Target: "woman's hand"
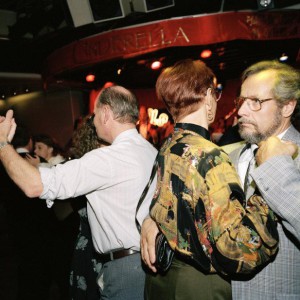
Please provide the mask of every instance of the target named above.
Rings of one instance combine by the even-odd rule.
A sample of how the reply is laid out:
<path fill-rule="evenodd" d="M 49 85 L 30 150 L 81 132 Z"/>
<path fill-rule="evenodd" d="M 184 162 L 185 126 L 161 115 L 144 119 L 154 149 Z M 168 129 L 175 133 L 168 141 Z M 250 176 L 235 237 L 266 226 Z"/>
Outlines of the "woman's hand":
<path fill-rule="evenodd" d="M 155 261 L 156 261 L 155 248 L 155 240 L 159 230 L 155 222 L 151 217 L 147 217 L 144 221 L 142 225 L 141 234 L 141 255 L 142 259 L 147 266 L 154 272 L 158 272 L 154 265 Z"/>
<path fill-rule="evenodd" d="M 26 154 L 26 160 L 32 165 L 36 167 L 38 167 L 40 163 L 40 159 L 39 157 L 35 155 L 36 156 L 31 156 L 30 154 Z"/>

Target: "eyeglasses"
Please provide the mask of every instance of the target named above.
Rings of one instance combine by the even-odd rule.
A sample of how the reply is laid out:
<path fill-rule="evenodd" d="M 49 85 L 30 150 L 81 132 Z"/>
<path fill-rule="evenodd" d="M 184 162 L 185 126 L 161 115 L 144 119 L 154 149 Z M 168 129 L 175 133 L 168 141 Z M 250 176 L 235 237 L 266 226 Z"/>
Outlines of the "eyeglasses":
<path fill-rule="evenodd" d="M 234 101 L 235 105 L 237 109 L 241 109 L 240 108 L 246 100 L 246 102 L 249 108 L 253 111 L 258 111 L 261 109 L 262 103 L 266 102 L 267 101 L 273 100 L 274 98 L 261 99 L 249 97 L 245 97 L 239 96 L 241 97 L 237 97 Z"/>
<path fill-rule="evenodd" d="M 222 90 L 218 88 L 214 88 L 214 92 L 216 97 L 216 102 L 218 102 L 221 98 L 222 94 Z"/>

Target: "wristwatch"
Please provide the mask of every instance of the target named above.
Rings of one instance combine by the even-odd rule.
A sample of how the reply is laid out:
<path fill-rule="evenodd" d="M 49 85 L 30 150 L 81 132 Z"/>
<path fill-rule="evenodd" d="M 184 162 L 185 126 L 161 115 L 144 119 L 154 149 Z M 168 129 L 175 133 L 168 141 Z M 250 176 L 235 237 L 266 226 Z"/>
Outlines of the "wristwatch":
<path fill-rule="evenodd" d="M 7 142 L 9 141 L 4 141 L 6 142 L 0 142 L 0 150 L 11 143 Z"/>

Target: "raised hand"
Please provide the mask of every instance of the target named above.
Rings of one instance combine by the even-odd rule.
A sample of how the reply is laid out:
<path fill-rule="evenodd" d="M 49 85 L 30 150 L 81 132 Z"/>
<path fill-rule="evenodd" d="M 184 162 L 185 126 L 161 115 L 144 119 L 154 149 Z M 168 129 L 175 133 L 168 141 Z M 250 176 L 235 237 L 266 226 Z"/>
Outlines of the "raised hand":
<path fill-rule="evenodd" d="M 256 161 L 258 165 L 262 164 L 264 162 L 274 156 L 283 155 L 288 155 L 293 157 L 297 152 L 299 147 L 295 144 L 291 142 L 287 141 L 282 141 L 277 137 L 272 136 L 274 137 L 270 137 L 265 141 L 261 141 L 263 142 L 259 143 L 259 148 L 256 155 Z"/>
<path fill-rule="evenodd" d="M 0 141 L 6 141 L 11 142 L 15 133 L 17 125 L 15 122 L 15 120 L 13 117 L 13 112 L 12 110 L 8 110 L 5 117 L 4 116 L 0 116 Z"/>

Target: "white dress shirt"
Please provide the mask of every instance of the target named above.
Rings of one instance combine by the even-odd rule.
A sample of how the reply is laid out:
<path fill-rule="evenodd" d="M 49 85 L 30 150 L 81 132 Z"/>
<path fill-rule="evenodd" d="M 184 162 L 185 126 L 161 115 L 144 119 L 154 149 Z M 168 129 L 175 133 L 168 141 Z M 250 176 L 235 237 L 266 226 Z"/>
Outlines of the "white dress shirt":
<path fill-rule="evenodd" d="M 251 146 L 242 153 L 239 159 L 238 166 L 238 172 L 240 179 L 242 187 L 244 186 L 245 182 L 245 178 L 250 161 L 254 158 L 254 155 L 253 154 L 255 149 L 256 149 L 259 147 L 255 144 L 251 144 Z M 288 129 L 286 130 L 277 136 L 279 139 L 283 139 L 282 138 Z"/>
<path fill-rule="evenodd" d="M 157 150 L 134 129 L 130 129 L 120 134 L 114 141 L 112 145 L 94 150 L 88 153 L 81 158 L 67 162 L 50 169 L 44 168 L 39 168 L 44 188 L 41 198 L 50 200 L 59 199 L 65 199 L 82 195 L 86 195 L 88 202 L 87 208 L 95 249 L 100 253 L 105 253 L 112 250 L 123 248 L 127 249 L 140 250 L 140 236 L 135 224 L 135 213 L 137 204 L 144 189 L 149 180 Z M 141 224 L 148 212 L 156 184 L 155 178 L 138 213 L 138 220 Z"/>

